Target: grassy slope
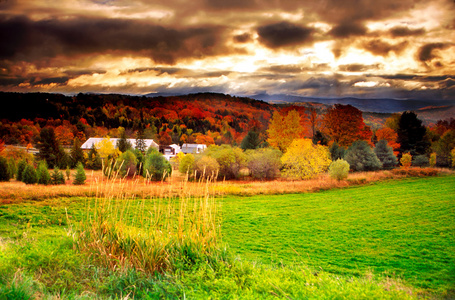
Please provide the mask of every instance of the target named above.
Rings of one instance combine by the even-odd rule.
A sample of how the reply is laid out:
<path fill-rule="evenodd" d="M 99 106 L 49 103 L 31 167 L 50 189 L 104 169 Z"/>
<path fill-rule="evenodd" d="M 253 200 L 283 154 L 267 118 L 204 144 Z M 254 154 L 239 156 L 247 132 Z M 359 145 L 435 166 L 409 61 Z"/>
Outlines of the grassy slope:
<path fill-rule="evenodd" d="M 55 198 L 0 206 L 0 297 L 4 286 L 8 286 L 13 273 L 26 274 L 24 289 L 35 295 L 41 293 L 57 295 L 87 295 L 76 299 L 91 299 L 97 296 L 116 298 L 127 295 L 143 298 L 147 295 L 151 297 L 184 298 L 270 298 L 338 298 L 364 299 L 379 298 L 408 298 L 411 291 L 377 276 L 353 278 L 354 274 L 365 274 L 368 269 L 377 273 L 384 271 L 400 275 L 414 286 L 427 287 L 438 293 L 450 289 L 455 280 L 449 275 L 454 273 L 454 198 L 455 176 L 384 182 L 375 185 L 309 194 L 275 196 L 229 197 L 222 201 L 224 241 L 245 260 L 257 260 L 267 264 L 258 267 L 247 263 L 232 262 L 207 265 L 182 273 L 180 278 L 166 275 L 163 279 L 146 278 L 133 272 L 114 274 L 95 266 L 73 250 L 71 238 L 66 235 L 66 207 L 70 219 L 80 219 L 84 198 Z M 347 274 L 339 277 L 325 272 L 313 275 L 319 266 L 326 271 Z M 276 264 L 270 269 L 268 262 L 281 262 L 295 265 L 286 267 Z M 33 278 L 42 285 L 37 286 L 26 278 Z"/>
<path fill-rule="evenodd" d="M 227 197 L 223 204 L 223 237 L 233 251 L 245 259 L 268 263 L 272 262 L 290 264 L 294 262 L 301 262 L 315 268 L 320 268 L 325 271 L 350 275 L 365 274 L 370 271 L 398 276 L 415 286 L 437 290 L 454 288 L 455 281 L 455 176 L 420 179 L 411 179 L 378 183 L 373 185 L 308 194 L 244 197 Z"/>

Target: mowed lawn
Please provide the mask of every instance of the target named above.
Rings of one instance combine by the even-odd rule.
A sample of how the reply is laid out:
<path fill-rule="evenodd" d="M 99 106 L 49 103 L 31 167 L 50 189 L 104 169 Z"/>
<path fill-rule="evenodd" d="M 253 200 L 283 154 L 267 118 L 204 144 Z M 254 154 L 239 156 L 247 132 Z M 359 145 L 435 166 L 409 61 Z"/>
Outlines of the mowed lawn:
<path fill-rule="evenodd" d="M 244 197 L 227 197 L 223 200 L 222 209 L 223 224 L 222 229 L 223 239 L 240 258 L 266 264 L 286 265 L 296 263 L 309 265 L 313 269 L 348 275 L 383 274 L 402 279 L 407 283 L 417 287 L 434 290 L 446 290 L 455 288 L 455 176 L 438 177 L 382 182 L 366 186 L 303 194 Z"/>

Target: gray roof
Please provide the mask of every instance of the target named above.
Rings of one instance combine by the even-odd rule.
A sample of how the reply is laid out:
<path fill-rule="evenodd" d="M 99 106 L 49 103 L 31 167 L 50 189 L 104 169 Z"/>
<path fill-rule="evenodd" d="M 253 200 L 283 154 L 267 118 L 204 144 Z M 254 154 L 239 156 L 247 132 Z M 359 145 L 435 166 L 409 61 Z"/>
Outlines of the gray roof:
<path fill-rule="evenodd" d="M 82 143 L 81 149 L 87 150 L 91 149 L 94 144 L 96 144 L 100 142 L 106 138 L 89 138 L 83 145 Z M 152 139 L 144 139 L 145 144 L 145 148 L 147 149 L 151 146 L 158 148 L 158 144 Z M 110 138 L 110 140 L 114 146 L 115 147 L 117 147 L 117 142 L 121 139 L 117 138 Z M 127 139 L 131 144 L 134 149 L 136 146 L 136 140 L 134 139 Z"/>

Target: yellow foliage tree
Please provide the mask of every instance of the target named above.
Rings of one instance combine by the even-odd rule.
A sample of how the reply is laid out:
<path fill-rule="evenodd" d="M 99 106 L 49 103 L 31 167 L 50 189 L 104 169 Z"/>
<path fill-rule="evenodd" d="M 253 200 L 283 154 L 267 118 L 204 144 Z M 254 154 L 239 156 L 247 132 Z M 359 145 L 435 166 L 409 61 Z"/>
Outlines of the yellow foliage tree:
<path fill-rule="evenodd" d="M 331 163 L 330 154 L 328 147 L 320 145 L 314 145 L 310 139 L 297 139 L 292 142 L 287 151 L 281 158 L 284 168 L 284 175 L 294 178 L 308 179 L 326 171 Z"/>
<path fill-rule="evenodd" d="M 301 119 L 300 114 L 295 110 L 291 110 L 284 118 L 279 112 L 274 112 L 273 116 L 269 123 L 268 131 L 268 142 L 271 146 L 279 149 L 280 151 L 285 152 L 294 139 L 298 139 L 303 137 L 304 129 L 301 125 Z"/>
<path fill-rule="evenodd" d="M 405 168 L 409 168 L 411 166 L 412 162 L 412 155 L 409 153 L 404 153 L 401 158 L 400 160 L 401 166 Z"/>
<path fill-rule="evenodd" d="M 97 148 L 98 153 L 103 160 L 105 159 L 112 158 L 116 158 L 122 153 L 117 149 L 115 148 L 109 136 L 108 136 L 96 144 L 95 143 L 96 150 Z"/>

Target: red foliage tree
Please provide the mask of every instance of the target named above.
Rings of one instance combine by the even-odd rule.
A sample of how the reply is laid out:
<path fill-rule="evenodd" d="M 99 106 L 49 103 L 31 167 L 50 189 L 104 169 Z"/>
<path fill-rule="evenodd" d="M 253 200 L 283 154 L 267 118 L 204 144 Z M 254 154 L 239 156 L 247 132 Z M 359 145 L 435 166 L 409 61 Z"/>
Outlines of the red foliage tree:
<path fill-rule="evenodd" d="M 336 104 L 334 107 L 330 108 L 324 116 L 323 121 L 325 128 L 325 133 L 330 136 L 333 141 L 344 147 L 349 147 L 354 141 L 361 140 L 365 140 L 371 144 L 371 139 L 372 133 L 369 127 L 365 125 L 362 115 L 362 112 L 356 108 L 350 105 L 346 105 Z"/>

